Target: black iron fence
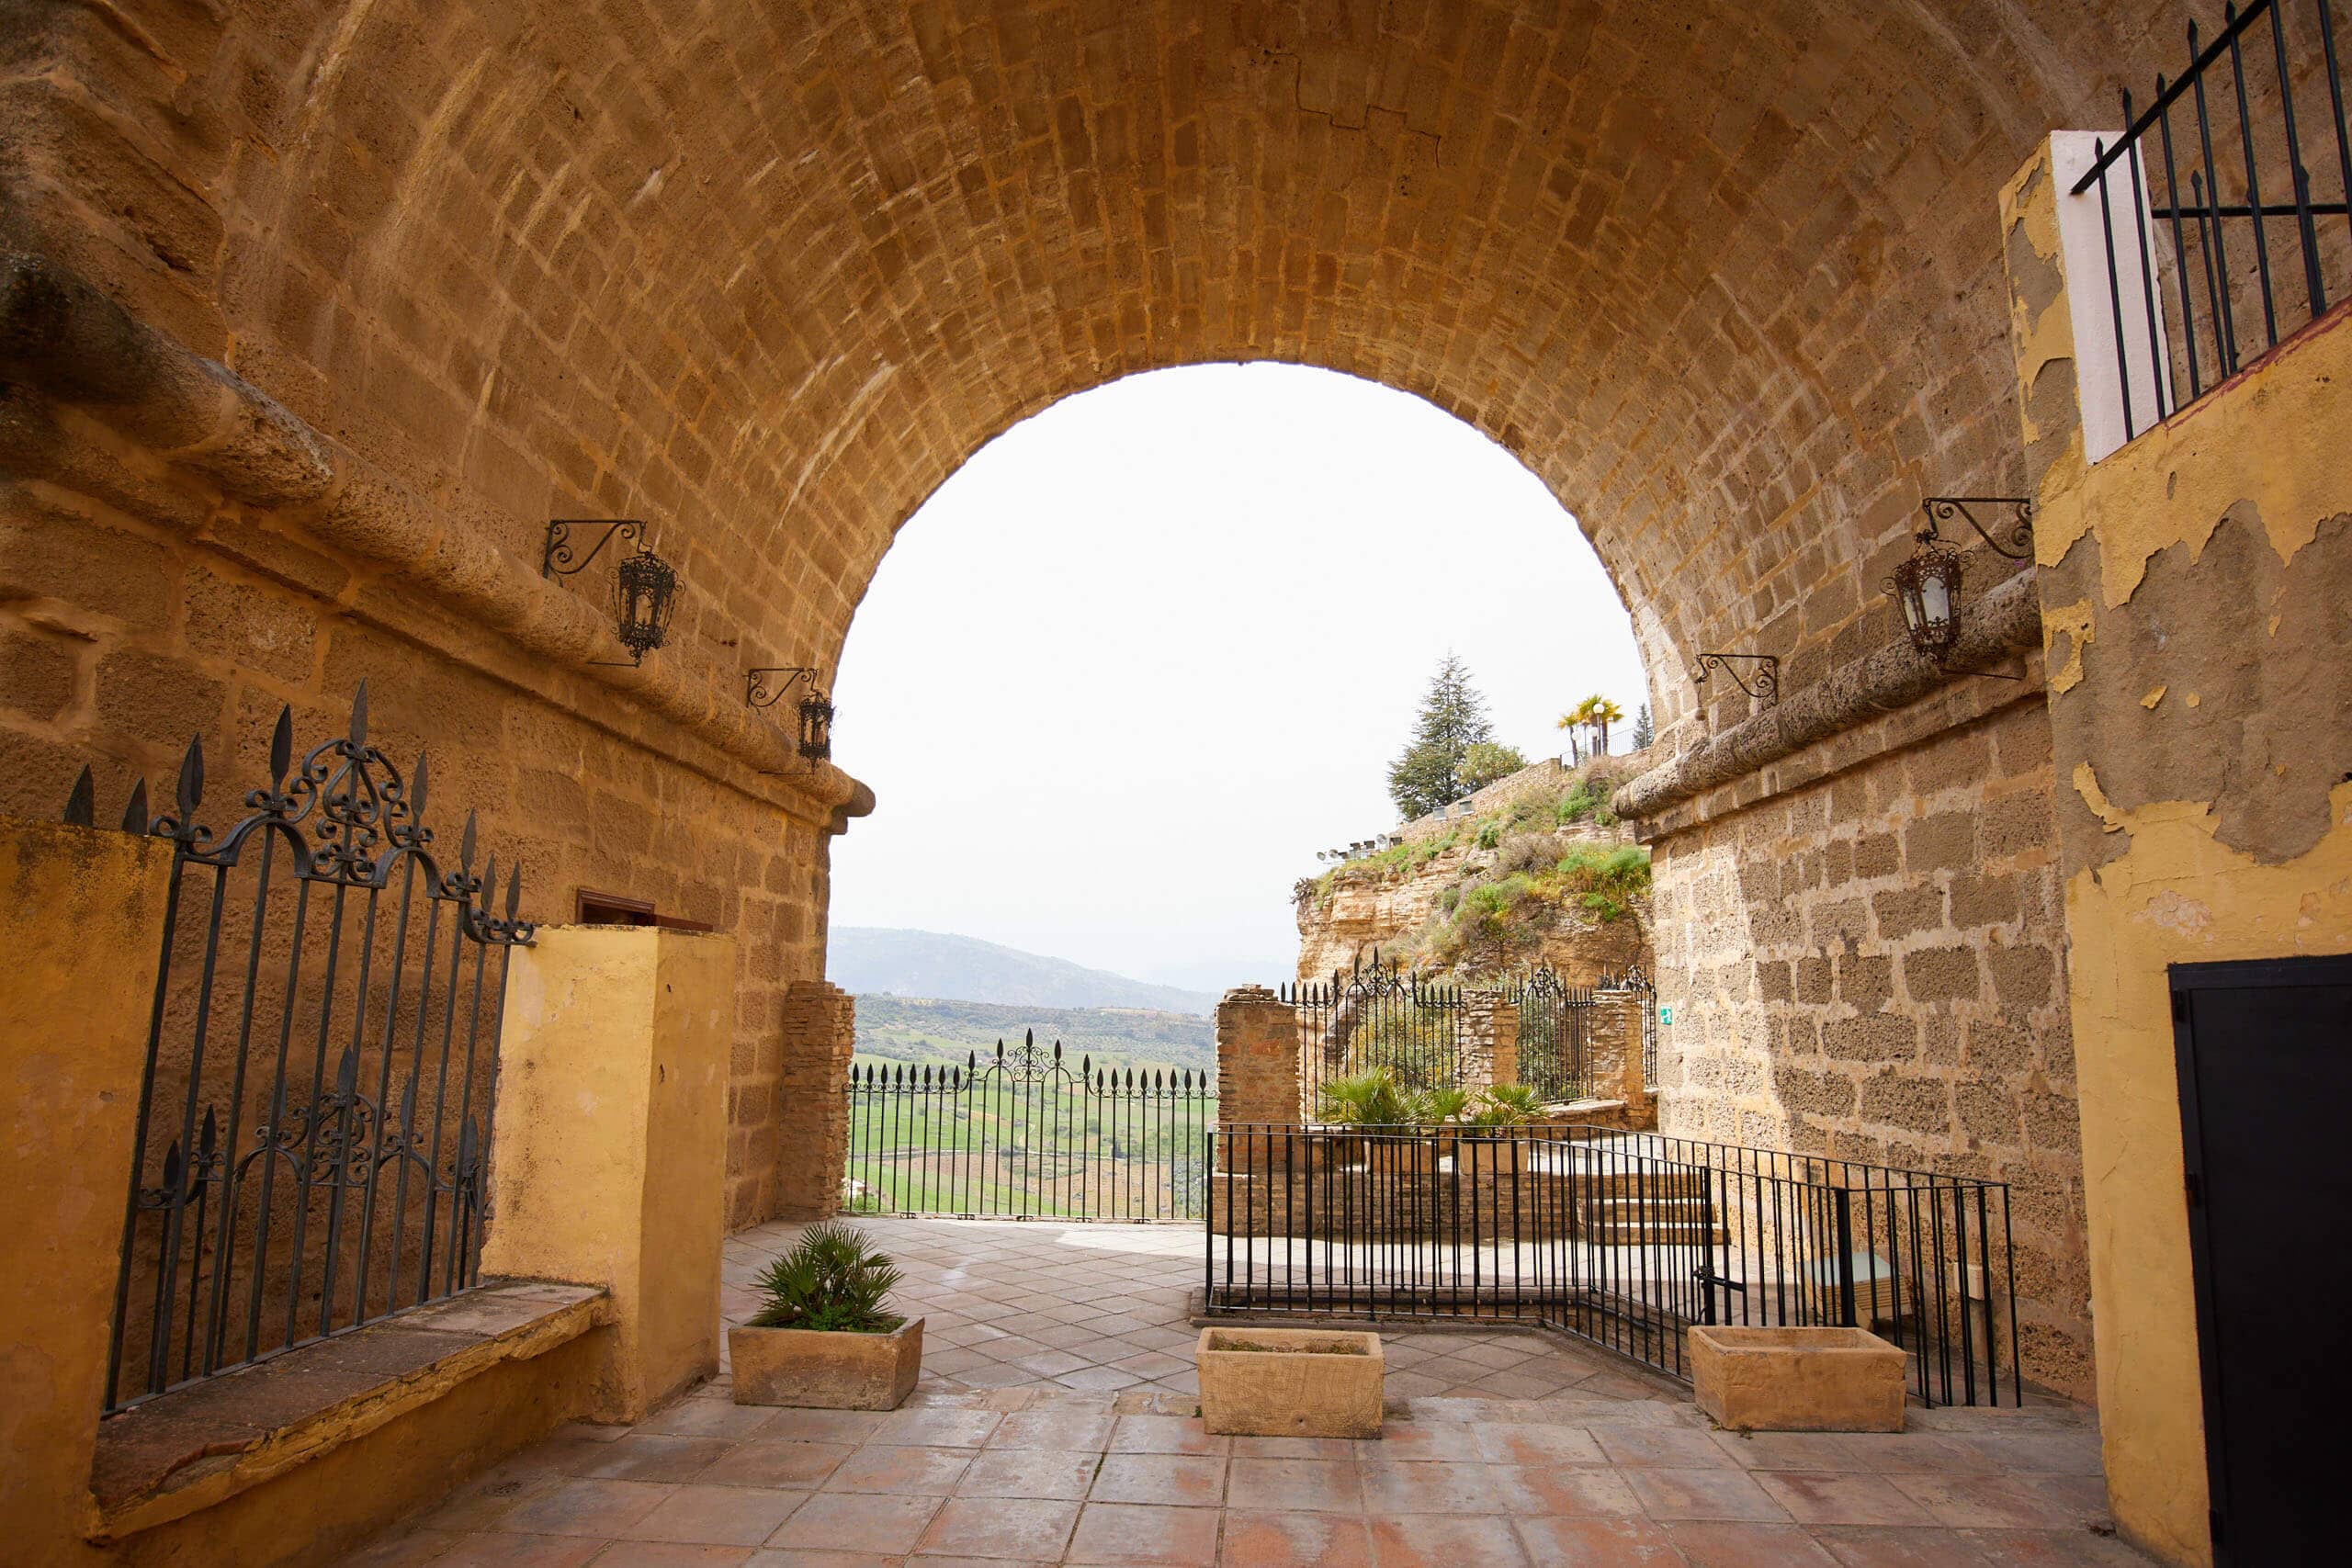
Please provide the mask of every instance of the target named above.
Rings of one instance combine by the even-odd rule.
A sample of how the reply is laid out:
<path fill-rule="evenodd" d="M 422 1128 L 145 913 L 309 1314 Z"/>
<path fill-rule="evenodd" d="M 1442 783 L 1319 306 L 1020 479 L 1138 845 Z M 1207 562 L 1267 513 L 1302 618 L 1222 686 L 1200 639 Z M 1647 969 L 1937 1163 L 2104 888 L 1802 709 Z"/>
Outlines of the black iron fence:
<path fill-rule="evenodd" d="M 1331 1129 L 1235 1125 L 1213 1134 L 1204 1285 L 1209 1313 L 1374 1319 L 1525 1320 L 1602 1344 L 1676 1377 L 1688 1376 L 1686 1332 L 1694 1324 L 1872 1328 L 1909 1353 L 1911 1392 L 1928 1404 L 1980 1404 L 2021 1399 L 2007 1188 L 1998 1183 L 1738 1146 L 1575 1126 L 1476 1132 L 1449 1128 Z"/>
<path fill-rule="evenodd" d="M 1085 1057 L 1071 1068 L 1058 1042 L 1041 1053 L 1031 1034 L 1011 1054 L 1000 1041 L 992 1059 L 971 1055 L 964 1065 L 857 1064 L 847 1086 L 850 1138 L 844 1202 L 853 1212 L 1122 1220 L 1199 1220 L 1206 1203 L 1205 1134 L 1216 1120 L 1216 1087 L 1209 1074 L 1188 1069 L 1099 1066 Z"/>
<path fill-rule="evenodd" d="M 1392 962 L 1384 964 L 1376 955 L 1350 973 L 1335 972 L 1329 982 L 1285 986 L 1280 996 L 1297 1010 L 1301 1032 L 1302 1086 L 1308 1114 L 1316 1114 L 1325 1083 L 1385 1066 L 1392 1070 L 1405 1089 L 1455 1088 L 1462 1078 L 1461 1028 L 1464 998 L 1462 987 L 1429 981 Z"/>
<path fill-rule="evenodd" d="M 2121 375 L 2126 440 L 2191 402 L 2302 324 L 2322 315 L 2352 284 L 2352 152 L 2336 44 L 2341 0 L 2254 0 L 2242 10 L 2224 6 L 2222 27 L 2206 42 L 2193 20 L 2187 26 L 2188 66 L 2177 80 L 2158 75 L 2153 98 L 2136 114 L 2132 91 L 2120 94 L 2126 129 L 2111 145 L 2100 140 L 2093 165 L 2071 189 L 2078 197 L 2097 188 L 2107 231 L 2105 309 Z M 2132 236 L 2119 248 L 2119 224 Z"/>
<path fill-rule="evenodd" d="M 219 833 L 198 819 L 207 785 L 201 739 L 187 748 L 170 809 L 150 818 L 143 782 L 134 789 L 122 829 L 171 840 L 175 850 L 133 1147 L 106 1396 L 107 1411 L 468 1288 L 477 1276 L 492 1080 L 509 949 L 531 942 L 533 927 L 518 919 L 519 869 L 504 883 L 503 913 L 492 911 L 496 861 L 475 872 L 476 826 L 469 817 L 452 869 L 444 865 L 424 819 L 428 768 L 424 755 L 405 776 L 367 739 L 367 693 L 360 687 L 345 733 L 294 759 L 291 712 L 280 712 L 265 784 L 243 796 L 247 815 Z M 95 812 L 87 769 L 68 805 L 66 821 L 89 827 Z"/>

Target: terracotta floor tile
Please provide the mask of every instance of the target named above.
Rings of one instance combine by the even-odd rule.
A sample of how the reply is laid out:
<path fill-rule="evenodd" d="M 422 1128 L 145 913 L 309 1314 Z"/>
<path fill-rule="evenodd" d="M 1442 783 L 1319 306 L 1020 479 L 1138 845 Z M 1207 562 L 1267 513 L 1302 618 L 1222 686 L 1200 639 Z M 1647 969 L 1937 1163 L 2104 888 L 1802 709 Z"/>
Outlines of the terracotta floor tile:
<path fill-rule="evenodd" d="M 1222 1456 L 1228 1451 L 1229 1440 L 1226 1437 L 1207 1434 L 1197 1416 L 1136 1415 L 1116 1417 L 1109 1450 L 1117 1453 L 1169 1453 Z"/>
<path fill-rule="evenodd" d="M 1360 1464 L 1366 1510 L 1376 1516 L 1424 1514 L 1477 1514 L 1500 1512 L 1506 1506 L 1497 1470 L 1483 1463 L 1446 1461 L 1397 1463 L 1383 1460 Z"/>
<path fill-rule="evenodd" d="M 1092 1502 L 1085 1506 L 1065 1560 L 1072 1563 L 1103 1564 L 1108 1568 L 1199 1568 L 1216 1560 L 1220 1516 L 1216 1509 Z"/>
<path fill-rule="evenodd" d="M 1692 1568 L 1836 1568 L 1835 1562 L 1800 1526 L 1749 1522 L 1690 1521 L 1669 1524 L 1668 1533 Z"/>
<path fill-rule="evenodd" d="M 1815 1527 L 1814 1537 L 1843 1568 L 1985 1568 L 1987 1559 L 1957 1532 L 1938 1528 L 1857 1527 Z"/>
<path fill-rule="evenodd" d="M 1984 1455 L 1994 1466 L 2007 1472 L 2040 1472 L 2095 1477 L 2102 1473 L 2100 1445 L 2097 1432 L 2022 1432 L 1962 1436 L 1953 1439 Z"/>
<path fill-rule="evenodd" d="M 1225 1515 L 1220 1562 L 1229 1568 L 1371 1568 L 1373 1559 L 1369 1530 L 1361 1519 L 1310 1513 L 1261 1513 L 1235 1510 Z"/>
<path fill-rule="evenodd" d="M 1538 1464 L 1493 1467 L 1498 1486 L 1508 1511 L 1519 1516 L 1625 1516 L 1641 1513 L 1641 1506 L 1623 1473 L 1604 1468 L 1567 1465 Z"/>
<path fill-rule="evenodd" d="M 861 1442 L 881 1426 L 888 1412 L 808 1409 L 781 1409 L 759 1436 L 761 1442 L 800 1441 L 854 1443 Z"/>
<path fill-rule="evenodd" d="M 458 1568 L 576 1568 L 589 1562 L 605 1544 L 602 1540 L 541 1536 L 472 1534 L 458 1538 L 455 1545 L 432 1562 L 455 1565 Z"/>
<path fill-rule="evenodd" d="M 1603 1453 L 1589 1433 L 1578 1427 L 1544 1425 L 1493 1424 L 1472 1427 L 1480 1454 L 1489 1461 L 1532 1465 L 1600 1465 L 1606 1462 Z"/>
<path fill-rule="evenodd" d="M 697 1483 L 807 1490 L 817 1488 L 854 1449 L 849 1444 L 808 1442 L 751 1442 L 738 1446 L 701 1472 L 696 1478 Z"/>
<path fill-rule="evenodd" d="M 625 1540 L 613 1543 L 594 1560 L 597 1568 L 739 1568 L 752 1558 L 754 1550 L 747 1546 Z"/>
<path fill-rule="evenodd" d="M 1927 1434 L 1905 1433 L 1841 1434 L 1836 1440 L 1849 1455 L 1849 1468 L 1889 1473 L 1905 1472 L 1947 1474 L 1985 1473 L 1996 1468 L 1992 1461 L 1974 1448 L 1953 1438 Z"/>
<path fill-rule="evenodd" d="M 1114 1391 L 1134 1386 L 1145 1380 L 1133 1373 L 1121 1371 L 1114 1367 L 1095 1365 L 1083 1367 L 1059 1374 L 1053 1381 L 1064 1387 L 1083 1391 Z"/>
<path fill-rule="evenodd" d="M 638 1433 L 718 1438 L 739 1441 L 752 1438 L 781 1413 L 776 1406 L 738 1405 L 728 1398 L 703 1394 L 684 1399 L 637 1424 L 632 1430 Z"/>
<path fill-rule="evenodd" d="M 1646 1467 L 1623 1471 L 1647 1515 L 1660 1520 L 1712 1520 L 1786 1521 L 1788 1514 L 1746 1472 L 1732 1469 L 1694 1470 Z"/>
<path fill-rule="evenodd" d="M 758 1546 L 808 1496 L 807 1493 L 730 1486 L 684 1484 L 639 1520 L 613 1534 L 629 1540 Z"/>
<path fill-rule="evenodd" d="M 1105 1457 L 1088 1495 L 1094 1502 L 1148 1504 L 1192 1507 L 1216 1507 L 1222 1504 L 1227 1460 L 1213 1456 L 1114 1453 Z"/>
<path fill-rule="evenodd" d="M 1230 1461 L 1226 1499 L 1228 1508 L 1291 1513 L 1297 1512 L 1359 1514 L 1363 1509 L 1363 1495 L 1354 1460 L 1273 1459 L 1237 1457 Z"/>
<path fill-rule="evenodd" d="M 1405 1420 L 1386 1422 L 1376 1451 L 1379 1458 L 1391 1462 L 1417 1461 L 1478 1461 L 1484 1457 L 1476 1429 L 1466 1426 Z"/>
<path fill-rule="evenodd" d="M 1107 1411 L 1097 1414 L 1078 1414 L 1057 1409 L 1018 1412 L 1006 1416 L 986 1441 L 990 1450 L 1044 1450 L 1103 1451 L 1109 1445 L 1114 1417 Z"/>
<path fill-rule="evenodd" d="M 746 1560 L 745 1568 L 899 1568 L 903 1560 L 899 1555 L 820 1550 L 780 1550 L 769 1548 L 755 1552 Z"/>
<path fill-rule="evenodd" d="M 977 1448 L 985 1444 L 1001 1420 L 997 1413 L 985 1410 L 952 1408 L 903 1408 L 888 1415 L 865 1440 L 871 1446 L 899 1446 L 949 1448 Z"/>
<path fill-rule="evenodd" d="M 1515 1526 L 1531 1560 L 1541 1568 L 1680 1568 L 1685 1561 L 1663 1526 L 1637 1516 L 1580 1517 L 1518 1518 Z"/>
<path fill-rule="evenodd" d="M 989 1449 L 977 1456 L 956 1482 L 955 1492 L 958 1496 L 1076 1500 L 1085 1498 L 1102 1457 L 1091 1451 Z"/>
<path fill-rule="evenodd" d="M 1759 1471 L 1752 1473 L 1758 1483 L 1799 1523 L 1839 1525 L 1925 1525 L 1933 1522 L 1927 1511 L 1882 1476 L 1855 1473 L 1842 1474 L 1789 1471 Z"/>
<path fill-rule="evenodd" d="M 833 1470 L 821 1488 L 827 1493 L 899 1494 L 942 1496 L 951 1493 L 973 1457 L 973 1450 L 958 1449 L 868 1446 L 856 1451 Z"/>
<path fill-rule="evenodd" d="M 1353 1460 L 1359 1448 L 1365 1446 L 1348 1439 L 1313 1438 L 1238 1436 L 1230 1438 L 1230 1451 L 1233 1458 L 1284 1459 Z"/>
<path fill-rule="evenodd" d="M 1057 1562 L 1077 1521 L 1080 1506 L 1075 1502 L 1021 1499 L 956 1497 L 949 1500 L 933 1517 L 919 1544 L 922 1551 L 980 1558 L 1006 1558 L 1042 1562 Z"/>
<path fill-rule="evenodd" d="M 613 1537 L 649 1513 L 675 1490 L 672 1485 L 624 1481 L 584 1479 L 565 1483 L 529 1498 L 503 1517 L 499 1528 L 506 1533 Z"/>
<path fill-rule="evenodd" d="M 402 1529 L 399 1528 L 343 1560 L 338 1568 L 413 1568 L 444 1555 L 467 1538 L 461 1533 L 421 1527 Z M 508 1542 L 518 1538 L 498 1536 L 488 1539 Z"/>
<path fill-rule="evenodd" d="M 1888 1478 L 1897 1489 L 1925 1510 L 1936 1523 L 1952 1528 L 2042 1529 L 2082 1529 L 2081 1510 L 2054 1499 L 2024 1476 L 1984 1475 L 1894 1474 Z"/>
<path fill-rule="evenodd" d="M 652 1482 L 677 1482 L 691 1479 L 728 1451 L 731 1443 L 721 1438 L 650 1435 L 633 1432 L 616 1442 L 583 1449 L 574 1473 L 583 1477 Z"/>
<path fill-rule="evenodd" d="M 1374 1562 L 1381 1568 L 1513 1568 L 1529 1562 L 1510 1522 L 1497 1517 L 1424 1516 L 1374 1518 L 1369 1523 Z"/>
<path fill-rule="evenodd" d="M 1968 1529 L 1957 1533 L 1989 1563 L 2003 1568 L 2148 1568 L 2150 1560 L 2115 1538 L 2079 1529 L 2036 1531 L 1996 1529 Z"/>
<path fill-rule="evenodd" d="M 939 1506 L 939 1499 L 928 1496 L 864 1494 L 820 1494 L 808 1499 L 767 1540 L 769 1547 L 859 1551 L 896 1556 L 910 1551 Z"/>
<path fill-rule="evenodd" d="M 1854 1456 L 1839 1435 L 1821 1433 L 1743 1433 L 1718 1430 L 1708 1436 L 1732 1462 L 1749 1470 L 1799 1470 L 1815 1472 L 1837 1472 L 1856 1470 Z"/>
<path fill-rule="evenodd" d="M 1690 1470 L 1730 1467 L 1731 1460 L 1704 1431 L 1680 1427 L 1594 1425 L 1589 1431 L 1611 1463 L 1627 1467 L 1655 1466 Z"/>

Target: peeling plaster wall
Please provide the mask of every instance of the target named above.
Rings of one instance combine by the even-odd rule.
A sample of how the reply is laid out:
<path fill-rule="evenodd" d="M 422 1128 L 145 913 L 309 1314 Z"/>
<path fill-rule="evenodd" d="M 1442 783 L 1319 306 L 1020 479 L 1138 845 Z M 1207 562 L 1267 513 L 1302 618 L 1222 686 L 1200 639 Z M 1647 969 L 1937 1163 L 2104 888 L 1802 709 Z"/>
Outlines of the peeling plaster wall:
<path fill-rule="evenodd" d="M 2099 1394 L 2110 1498 L 2123 1531 L 2169 1562 L 2211 1562 L 2199 1368 L 2167 971 L 2169 964 L 2352 952 L 2352 314 L 2342 305 L 2184 412 L 2088 468 L 2072 417 L 2066 287 L 2046 166 L 2039 158 L 2012 183 L 2003 203 L 2026 441 L 2040 481 L 2037 526 L 2067 930 L 2074 954 L 2070 1002 L 2079 1079 Z"/>

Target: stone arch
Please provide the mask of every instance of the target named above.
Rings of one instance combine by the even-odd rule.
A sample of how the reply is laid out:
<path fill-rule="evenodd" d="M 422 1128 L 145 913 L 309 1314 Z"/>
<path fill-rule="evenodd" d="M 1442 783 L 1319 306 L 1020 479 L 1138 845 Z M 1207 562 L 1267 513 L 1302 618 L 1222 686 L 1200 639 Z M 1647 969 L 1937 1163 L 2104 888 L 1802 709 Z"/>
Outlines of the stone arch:
<path fill-rule="evenodd" d="M 61 459 L 11 506 L 28 539 L 11 599 L 81 612 L 62 696 L 10 710 L 28 798 L 75 745 L 153 769 L 153 711 L 178 703 L 235 729 L 257 693 L 333 704 L 356 672 L 401 675 L 414 726 L 455 702 L 494 715 L 506 750 L 481 770 L 557 886 L 627 874 L 748 931 L 734 1215 L 774 1213 L 786 989 L 821 965 L 826 801 L 786 800 L 681 716 L 727 711 L 744 664 L 830 663 L 895 528 L 979 444 L 1058 397 L 1144 367 L 1248 357 L 1315 363 L 1411 390 L 1492 434 L 1576 512 L 1630 607 L 1669 742 L 1703 725 L 1683 670 L 1715 648 L 1776 653 L 1793 690 L 1883 643 L 1892 622 L 1877 589 L 1922 491 L 2014 492 L 2022 483 L 1996 221 L 1997 189 L 2051 124 L 2106 118 L 2112 73 L 2153 57 L 2144 8 L 2118 0 L 1982 7 L 1947 0 L 1476 5 L 1429 0 L 1214 7 L 1127 2 L 430 6 L 413 0 L 302 0 L 272 9 L 52 12 L 6 68 L 18 126 L 0 207 L 0 239 L 82 276 L 156 332 L 227 367 L 399 491 L 425 533 L 534 563 L 547 516 L 646 513 L 691 586 L 658 704 L 515 652 L 310 528 L 316 511 L 224 491 L 189 464 L 137 457 L 138 434 L 81 423 L 70 376 L 44 387 L 65 412 L 16 450 L 98 449 L 139 470 L 144 490 Z M 1690 935 L 1668 978 L 1693 1026 L 1688 1089 L 1705 1130 L 1996 1166 L 2019 1148 L 2047 1202 L 2053 1341 L 2080 1339 L 2068 1148 L 2037 1144 L 2017 1094 L 1973 1121 L 1948 1069 L 1872 1088 L 1899 1061 L 1956 1062 L 2009 1001 L 1988 958 L 1913 965 L 1912 952 L 2048 938 L 2046 724 L 2032 705 L 1947 693 L 1876 726 L 1845 760 L 1662 823 L 1661 879 Z M 2018 799 L 1994 889 L 1955 927 L 1981 825 L 1970 779 L 1979 757 Z M 2046 1078 L 2064 1052 L 2064 998 L 2018 979 L 2015 1081 Z M 155 562 L 141 599 L 75 573 L 90 548 Z M 299 658 L 221 627 L 218 604 L 286 624 Z M 1929 831 L 1921 784 L 1972 825 Z M 1804 962 L 1834 950 L 1855 962 L 1816 984 Z"/>

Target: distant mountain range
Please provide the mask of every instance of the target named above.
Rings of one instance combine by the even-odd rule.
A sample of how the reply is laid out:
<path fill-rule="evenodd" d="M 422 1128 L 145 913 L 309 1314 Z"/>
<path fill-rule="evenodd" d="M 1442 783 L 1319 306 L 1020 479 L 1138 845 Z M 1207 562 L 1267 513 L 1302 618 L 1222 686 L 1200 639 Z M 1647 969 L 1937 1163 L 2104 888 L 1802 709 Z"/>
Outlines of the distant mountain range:
<path fill-rule="evenodd" d="M 1213 1011 L 1217 997 L 1208 992 L 1155 984 L 970 938 L 921 931 L 835 926 L 830 931 L 828 977 L 832 984 L 854 993 L 1055 1009 L 1134 1009 L 1205 1016 Z"/>
<path fill-rule="evenodd" d="M 1071 1069 L 1089 1058 L 1096 1066 L 1171 1066 L 1206 1073 L 1216 1063 L 1214 1024 L 1196 1014 L 1130 1009 L 1069 1009 L 910 998 L 868 992 L 857 995 L 855 1006 L 855 1048 L 859 1058 L 899 1062 L 961 1064 L 974 1055 L 985 1063 L 1000 1042 L 1012 1051 L 1032 1032 L 1041 1054 L 1058 1042 Z"/>

